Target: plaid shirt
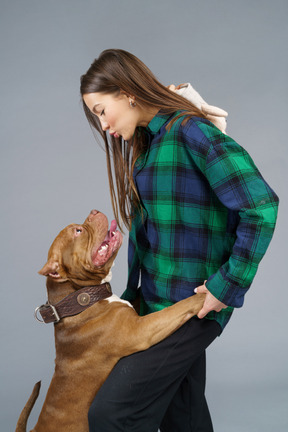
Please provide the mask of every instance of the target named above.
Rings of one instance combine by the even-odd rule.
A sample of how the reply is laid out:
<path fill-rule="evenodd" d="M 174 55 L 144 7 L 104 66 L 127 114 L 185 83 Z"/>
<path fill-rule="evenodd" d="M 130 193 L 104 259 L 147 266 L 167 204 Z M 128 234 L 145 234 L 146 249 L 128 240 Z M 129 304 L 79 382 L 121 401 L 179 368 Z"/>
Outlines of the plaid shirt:
<path fill-rule="evenodd" d="M 209 121 L 198 117 L 191 118 L 183 125 L 183 117 L 175 121 L 169 132 L 165 126 L 177 113 L 169 116 L 158 113 L 145 129 L 149 143 L 147 152 L 141 155 L 136 162 L 133 176 L 141 199 L 142 215 L 139 211 L 133 221 L 129 237 L 128 260 L 129 268 L 127 289 L 121 297 L 131 301 L 135 299 L 137 288 L 141 279 L 141 315 L 156 311 L 194 294 L 194 288 L 202 284 L 207 279 L 206 287 L 215 297 L 229 307 L 218 313 L 211 311 L 206 318 L 217 320 L 223 329 L 227 323 L 235 307 L 241 307 L 246 293 L 255 275 L 258 265 L 264 254 L 272 237 L 277 214 L 278 198 L 262 177 L 247 152 L 228 136 L 223 134 Z"/>

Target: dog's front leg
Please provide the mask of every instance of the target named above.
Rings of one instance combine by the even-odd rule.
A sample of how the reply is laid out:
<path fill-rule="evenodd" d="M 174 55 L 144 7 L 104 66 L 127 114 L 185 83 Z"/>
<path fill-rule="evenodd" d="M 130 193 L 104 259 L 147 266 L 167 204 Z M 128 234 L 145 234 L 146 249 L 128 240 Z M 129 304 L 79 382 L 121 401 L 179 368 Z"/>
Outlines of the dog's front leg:
<path fill-rule="evenodd" d="M 132 311 L 123 315 L 122 326 L 124 325 L 129 331 L 129 336 L 122 346 L 123 352 L 121 352 L 121 356 L 129 355 L 135 352 L 144 350 L 166 338 L 180 327 L 187 321 L 198 313 L 202 308 L 205 298 L 205 294 L 197 294 L 191 297 L 190 297 L 160 311 L 141 317 L 136 314 L 132 315 Z"/>

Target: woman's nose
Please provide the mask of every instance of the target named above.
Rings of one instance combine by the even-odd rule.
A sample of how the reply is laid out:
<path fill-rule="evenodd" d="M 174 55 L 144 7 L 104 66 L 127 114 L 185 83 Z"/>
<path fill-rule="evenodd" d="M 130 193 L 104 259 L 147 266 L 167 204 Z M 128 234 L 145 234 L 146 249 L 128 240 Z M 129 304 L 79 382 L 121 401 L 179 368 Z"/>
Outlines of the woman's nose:
<path fill-rule="evenodd" d="M 102 119 L 100 119 L 101 126 L 103 131 L 105 131 L 109 129 L 109 124 L 105 121 Z"/>

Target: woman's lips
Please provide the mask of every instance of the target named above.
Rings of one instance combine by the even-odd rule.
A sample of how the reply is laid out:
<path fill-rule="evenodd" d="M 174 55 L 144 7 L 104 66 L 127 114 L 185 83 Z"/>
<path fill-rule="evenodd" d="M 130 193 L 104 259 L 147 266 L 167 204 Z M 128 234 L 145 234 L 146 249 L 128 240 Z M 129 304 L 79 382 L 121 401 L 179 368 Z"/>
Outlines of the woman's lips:
<path fill-rule="evenodd" d="M 119 138 L 121 136 L 116 132 L 109 132 L 110 134 L 111 135 L 115 137 L 115 138 Z"/>

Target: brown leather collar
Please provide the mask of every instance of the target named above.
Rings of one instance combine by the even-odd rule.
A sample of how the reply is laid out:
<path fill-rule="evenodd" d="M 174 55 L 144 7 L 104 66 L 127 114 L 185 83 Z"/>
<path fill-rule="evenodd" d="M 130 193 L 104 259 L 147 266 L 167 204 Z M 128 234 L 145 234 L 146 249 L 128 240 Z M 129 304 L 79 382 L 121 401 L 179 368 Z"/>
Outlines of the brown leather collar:
<path fill-rule="evenodd" d="M 80 313 L 88 308 L 100 300 L 105 299 L 111 296 L 112 292 L 110 284 L 107 282 L 100 285 L 91 286 L 82 288 L 67 296 L 59 302 L 54 305 L 47 303 L 36 308 L 34 315 L 37 320 L 41 322 L 48 323 L 57 323 L 63 318 L 76 315 Z M 38 318 L 38 311 L 42 317 L 43 321 Z"/>

